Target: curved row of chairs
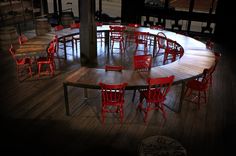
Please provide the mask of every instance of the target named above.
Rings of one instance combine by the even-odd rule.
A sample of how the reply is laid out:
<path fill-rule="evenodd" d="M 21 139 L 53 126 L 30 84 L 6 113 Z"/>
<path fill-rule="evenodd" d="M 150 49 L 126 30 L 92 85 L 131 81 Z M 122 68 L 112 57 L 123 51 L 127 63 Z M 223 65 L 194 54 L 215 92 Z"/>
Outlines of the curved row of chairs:
<path fill-rule="evenodd" d="M 119 53 L 125 53 L 126 49 L 132 44 L 134 43 L 135 45 L 134 55 L 143 54 L 148 54 L 148 45 L 153 47 L 153 57 L 155 57 L 159 54 L 164 54 L 163 64 L 165 64 L 169 61 L 172 62 L 176 60 L 178 58 L 182 57 L 184 51 L 182 47 L 177 42 L 166 37 L 166 35 L 162 32 L 157 33 L 156 36 L 156 40 L 154 40 L 154 36 L 149 34 L 149 32 L 133 31 L 126 31 L 127 29 L 131 29 L 140 27 L 140 25 L 131 23 L 126 26 L 120 25 L 112 25 L 111 24 L 109 33 L 110 39 L 111 48 L 110 50 L 112 54 L 115 49 L 118 49 Z M 77 35 L 71 36 L 64 38 L 59 39 L 59 43 L 62 43 L 67 46 L 67 44 L 65 43 L 71 42 L 70 46 L 74 51 L 74 43 L 76 47 L 76 52 L 77 50 L 77 43 L 80 39 L 80 35 L 78 33 Z M 103 32 L 97 32 L 97 39 L 101 42 L 101 46 L 103 41 L 105 41 L 105 36 Z M 80 28 L 80 23 L 74 23 L 70 25 L 70 29 L 76 28 Z M 65 28 L 61 25 L 59 25 L 54 27 L 55 31 L 59 31 Z M 160 26 L 153 26 L 149 28 L 152 29 L 159 30 L 163 30 L 164 28 Z M 102 26 L 103 24 L 99 22 L 96 22 L 97 26 Z M 67 47 L 62 47 L 65 48 Z"/>
<path fill-rule="evenodd" d="M 154 43 L 154 36 L 150 35 L 149 32 L 133 31 L 126 31 L 125 33 L 126 27 L 127 26 L 113 25 L 115 26 L 110 26 L 110 32 L 111 48 L 111 52 L 113 52 L 115 42 L 118 42 L 119 46 L 118 48 L 122 54 L 123 53 L 124 53 L 127 47 L 130 46 L 130 43 L 135 43 L 135 50 L 134 55 L 136 55 L 140 52 L 143 52 L 143 54 L 148 54 L 148 45 L 152 45 L 152 46 L 156 45 L 153 48 L 153 57 L 157 56 L 157 54 L 159 54 L 162 48 L 164 51 L 164 55 L 163 64 L 164 64 L 169 60 L 171 60 L 171 62 L 175 61 L 177 57 L 182 57 L 184 51 L 179 44 L 175 41 L 167 38 L 165 34 L 162 32 L 157 33 L 156 38 L 156 43 Z M 131 28 L 136 28 L 140 26 L 141 25 L 135 24 L 128 24 L 126 29 Z M 154 26 L 150 28 L 153 29 L 163 30 L 164 29 L 158 26 Z"/>

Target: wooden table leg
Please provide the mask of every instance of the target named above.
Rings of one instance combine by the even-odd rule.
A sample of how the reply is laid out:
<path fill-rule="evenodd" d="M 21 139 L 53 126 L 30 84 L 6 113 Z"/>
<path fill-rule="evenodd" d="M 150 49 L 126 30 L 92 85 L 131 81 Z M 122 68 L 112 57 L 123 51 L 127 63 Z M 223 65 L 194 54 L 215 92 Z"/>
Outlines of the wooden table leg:
<path fill-rule="evenodd" d="M 70 113 L 69 107 L 68 96 L 68 92 L 67 85 L 65 84 L 63 84 L 64 89 L 64 93 L 65 103 L 66 115 L 68 115 L 69 117 Z"/>
<path fill-rule="evenodd" d="M 67 56 L 66 47 L 66 40 L 64 36 L 63 39 L 64 51 L 65 60 L 67 60 Z"/>
<path fill-rule="evenodd" d="M 107 53 L 109 53 L 109 45 L 110 47 L 109 43 L 110 45 L 109 40 L 109 31 L 105 31 L 105 45 Z"/>

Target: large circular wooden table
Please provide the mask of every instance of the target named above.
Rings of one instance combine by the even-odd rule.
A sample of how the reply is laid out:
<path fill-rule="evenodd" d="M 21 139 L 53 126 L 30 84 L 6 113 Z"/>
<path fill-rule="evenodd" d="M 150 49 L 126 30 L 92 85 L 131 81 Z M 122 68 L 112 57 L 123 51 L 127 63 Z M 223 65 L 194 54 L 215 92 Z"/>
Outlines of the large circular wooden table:
<path fill-rule="evenodd" d="M 124 70 L 121 72 L 110 71 L 106 71 L 103 69 L 81 67 L 66 78 L 63 83 L 64 89 L 65 102 L 66 114 L 69 115 L 70 111 L 68 100 L 68 86 L 70 86 L 93 89 L 100 89 L 99 82 L 115 84 L 123 82 L 129 83 L 126 88 L 128 90 L 139 89 L 147 87 L 146 78 L 151 77 L 164 77 L 174 75 L 175 77 L 173 85 L 178 84 L 182 84 L 182 88 L 179 105 L 177 109 L 171 109 L 176 112 L 180 112 L 183 99 L 184 95 L 184 87 L 187 80 L 193 79 L 201 75 L 205 68 L 210 68 L 214 64 L 215 58 L 214 54 L 208 49 L 204 43 L 190 37 L 179 34 L 173 32 L 162 30 L 154 30 L 149 28 L 141 27 L 139 28 L 135 28 L 135 30 L 144 31 L 148 32 L 155 37 L 156 34 L 161 31 L 165 33 L 167 37 L 177 42 L 183 47 L 184 51 L 184 55 L 178 60 L 172 63 L 160 66 L 154 67 L 148 72 L 140 72 L 132 70 Z M 99 31 L 105 30 L 105 31 L 109 30 L 109 26 L 105 25 L 100 28 Z"/>

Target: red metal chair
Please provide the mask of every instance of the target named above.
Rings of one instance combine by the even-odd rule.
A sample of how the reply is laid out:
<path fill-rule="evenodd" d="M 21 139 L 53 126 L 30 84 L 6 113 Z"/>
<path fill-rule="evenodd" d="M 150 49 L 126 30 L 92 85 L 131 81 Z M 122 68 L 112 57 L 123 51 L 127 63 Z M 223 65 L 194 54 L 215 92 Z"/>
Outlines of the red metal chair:
<path fill-rule="evenodd" d="M 21 76 L 22 72 L 23 72 L 27 69 L 30 76 L 31 78 L 32 76 L 32 63 L 31 59 L 27 57 L 25 58 L 16 58 L 15 53 L 15 51 L 12 45 L 11 46 L 9 49 L 9 51 L 16 64 L 17 75 L 17 79 L 20 80 L 20 78 L 22 75 Z"/>
<path fill-rule="evenodd" d="M 147 46 L 148 44 L 149 32 L 142 32 L 136 31 L 134 32 L 135 38 L 136 47 L 135 50 L 135 55 L 136 55 L 138 51 L 143 51 L 145 55 L 146 55 L 148 51 Z M 139 45 L 143 46 L 143 50 L 141 50 L 139 49 Z"/>
<path fill-rule="evenodd" d="M 56 67 L 54 59 L 54 57 L 56 50 L 56 44 L 55 42 L 51 42 L 49 47 L 47 51 L 47 57 L 41 57 L 37 59 L 38 73 L 38 78 L 42 72 L 41 70 L 43 65 L 45 65 L 49 68 L 46 68 L 46 72 L 45 70 L 44 74 L 51 74 L 49 75 L 53 76 L 55 71 Z"/>
<path fill-rule="evenodd" d="M 18 37 L 18 41 L 20 45 L 21 45 L 29 40 L 28 39 L 24 34 L 22 34 Z"/>
<path fill-rule="evenodd" d="M 120 53 L 125 52 L 124 45 L 124 30 L 127 28 L 123 26 L 110 26 L 110 32 L 111 48 L 111 52 L 113 52 L 115 42 L 118 42 L 119 44 L 119 48 L 115 48 L 118 49 L 122 52 Z"/>
<path fill-rule="evenodd" d="M 106 65 L 105 68 L 106 71 L 117 71 L 121 72 L 123 70 L 123 66 L 119 65 L 113 66 L 115 65 Z"/>
<path fill-rule="evenodd" d="M 143 71 L 149 71 L 151 69 L 152 65 L 152 56 L 150 55 L 134 55 L 133 59 L 134 65 L 134 70 Z"/>
<path fill-rule="evenodd" d="M 144 122 L 146 123 L 148 115 L 148 112 L 152 110 L 158 110 L 160 109 L 165 120 L 166 118 L 166 113 L 164 108 L 164 104 L 166 97 L 166 96 L 169 91 L 175 77 L 172 75 L 173 76 L 158 78 L 148 78 L 147 81 L 148 85 L 147 89 L 141 90 L 140 91 L 139 90 L 140 94 L 139 104 L 137 108 L 143 111 L 144 113 Z M 143 102 L 144 98 L 146 101 L 146 106 Z"/>
<path fill-rule="evenodd" d="M 121 123 L 123 122 L 124 112 L 123 108 L 124 102 L 124 98 L 125 88 L 127 85 L 127 83 L 115 84 L 105 84 L 101 82 L 99 84 L 101 88 L 102 100 L 102 108 L 101 112 L 102 116 L 102 122 L 104 125 L 105 119 L 106 112 L 107 113 L 119 113 L 120 117 L 120 121 Z"/>
<path fill-rule="evenodd" d="M 133 57 L 134 69 L 134 70 L 142 72 L 143 71 L 150 71 L 150 70 L 152 66 L 152 56 L 150 55 L 136 55 Z M 135 98 L 136 92 L 136 90 L 134 90 L 132 100 L 133 103 Z"/>
<path fill-rule="evenodd" d="M 195 95 L 192 93 L 197 92 L 197 95 L 196 95 L 191 99 L 189 101 L 198 105 L 198 109 L 200 109 L 200 103 L 202 98 L 204 98 L 204 100 L 205 104 L 207 100 L 207 96 L 206 93 L 208 89 L 209 85 L 209 82 L 211 77 L 214 70 L 214 66 L 209 69 L 204 69 L 202 76 L 196 79 L 188 81 L 186 85 L 185 97 L 187 97 L 191 95 Z M 194 100 L 198 99 L 197 100 L 197 101 Z M 204 95 L 201 94 L 203 93 Z"/>

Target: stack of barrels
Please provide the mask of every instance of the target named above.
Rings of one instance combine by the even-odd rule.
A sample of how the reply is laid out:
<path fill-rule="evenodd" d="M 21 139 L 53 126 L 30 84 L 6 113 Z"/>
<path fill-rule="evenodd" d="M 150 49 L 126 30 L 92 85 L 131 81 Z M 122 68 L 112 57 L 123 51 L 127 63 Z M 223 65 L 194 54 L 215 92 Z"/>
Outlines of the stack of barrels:
<path fill-rule="evenodd" d="M 14 46 L 18 45 L 18 36 L 16 28 L 12 26 L 7 26 L 9 27 L 4 27 L 0 28 L 0 49 L 5 51 L 8 50 L 11 44 Z"/>
<path fill-rule="evenodd" d="M 38 36 L 43 35 L 51 31 L 51 27 L 49 23 L 47 18 L 38 18 L 40 19 L 36 19 L 36 22 L 35 27 L 36 33 Z"/>

